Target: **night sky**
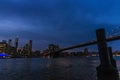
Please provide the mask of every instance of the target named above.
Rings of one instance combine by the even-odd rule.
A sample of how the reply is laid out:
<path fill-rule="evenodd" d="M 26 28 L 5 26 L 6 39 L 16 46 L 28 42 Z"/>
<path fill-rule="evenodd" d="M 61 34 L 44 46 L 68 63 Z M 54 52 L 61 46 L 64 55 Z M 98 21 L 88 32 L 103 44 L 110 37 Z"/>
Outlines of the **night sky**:
<path fill-rule="evenodd" d="M 52 44 L 51 43 L 60 45 L 61 47 L 65 47 L 69 46 L 74 45 L 88 41 L 90 41 L 96 39 L 95 30 L 99 28 L 105 28 L 107 36 L 114 35 L 120 35 L 119 30 L 120 32 L 120 0 L 0 0 L 0 40 L 7 40 L 10 38 L 14 40 L 17 37 L 15 36 L 19 37 L 19 46 L 23 46 L 26 43 L 31 39 L 33 40 L 33 49 L 43 49 L 47 48 L 48 44 Z M 120 41 L 116 41 L 109 44 L 113 46 L 114 50 L 120 50 Z"/>

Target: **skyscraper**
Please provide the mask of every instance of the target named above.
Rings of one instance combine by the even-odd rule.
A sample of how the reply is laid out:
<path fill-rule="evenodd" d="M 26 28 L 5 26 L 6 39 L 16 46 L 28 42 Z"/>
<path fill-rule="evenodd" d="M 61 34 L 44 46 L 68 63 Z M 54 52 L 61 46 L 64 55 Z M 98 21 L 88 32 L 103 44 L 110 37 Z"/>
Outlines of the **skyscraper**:
<path fill-rule="evenodd" d="M 28 52 L 29 56 L 32 56 L 32 40 L 29 40 L 29 45 L 28 49 L 29 47 Z"/>
<path fill-rule="evenodd" d="M 15 47 L 14 52 L 14 56 L 17 52 L 18 44 L 18 40 L 20 39 L 16 38 L 15 41 L 14 45 Z"/>

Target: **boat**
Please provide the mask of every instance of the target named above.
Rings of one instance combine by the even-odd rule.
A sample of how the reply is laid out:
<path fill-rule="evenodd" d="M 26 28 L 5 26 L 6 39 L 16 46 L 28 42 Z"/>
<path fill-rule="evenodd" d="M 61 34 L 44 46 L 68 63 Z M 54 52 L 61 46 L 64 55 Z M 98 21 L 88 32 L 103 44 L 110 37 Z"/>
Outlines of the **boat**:
<path fill-rule="evenodd" d="M 9 55 L 6 53 L 0 53 L 0 58 L 5 59 L 3 58 L 8 58 Z"/>

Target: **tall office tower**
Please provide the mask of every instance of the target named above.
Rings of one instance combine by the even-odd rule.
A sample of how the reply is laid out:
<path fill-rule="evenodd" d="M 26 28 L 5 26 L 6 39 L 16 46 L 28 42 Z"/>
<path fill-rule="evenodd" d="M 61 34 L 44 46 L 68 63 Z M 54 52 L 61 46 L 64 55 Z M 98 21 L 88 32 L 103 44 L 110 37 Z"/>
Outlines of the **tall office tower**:
<path fill-rule="evenodd" d="M 10 46 L 12 46 L 12 41 L 13 40 L 9 39 L 8 44 Z"/>
<path fill-rule="evenodd" d="M 13 40 L 9 39 L 7 49 L 8 53 L 11 54 L 11 53 L 12 41 Z"/>
<path fill-rule="evenodd" d="M 28 58 L 29 54 L 29 47 L 27 43 L 25 46 L 25 54 Z"/>
<path fill-rule="evenodd" d="M 32 56 L 32 40 L 29 40 L 29 51 L 28 49 L 29 56 Z"/>
<path fill-rule="evenodd" d="M 15 44 L 13 45 L 15 45 L 15 49 L 14 54 L 18 53 L 17 52 L 18 44 L 18 40 L 20 39 L 16 38 L 15 40 Z"/>

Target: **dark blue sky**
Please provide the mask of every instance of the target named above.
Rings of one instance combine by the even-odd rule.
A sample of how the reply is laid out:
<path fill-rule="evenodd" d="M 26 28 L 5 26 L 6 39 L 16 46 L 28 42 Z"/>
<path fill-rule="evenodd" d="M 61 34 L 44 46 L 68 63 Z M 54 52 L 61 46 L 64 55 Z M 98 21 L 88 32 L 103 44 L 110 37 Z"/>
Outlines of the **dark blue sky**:
<path fill-rule="evenodd" d="M 19 37 L 20 41 L 20 46 L 22 46 L 30 39 L 34 40 L 33 41 L 33 48 L 36 49 L 44 49 L 46 48 L 48 44 L 52 43 L 60 45 L 62 47 L 68 46 L 88 41 L 95 39 L 95 30 L 99 28 L 105 28 L 107 32 L 106 32 L 108 36 L 112 33 L 113 30 L 117 30 L 119 29 L 120 21 L 120 0 L 0 0 L 0 40 L 9 39 L 9 38 L 13 39 L 17 36 Z M 109 45 L 112 45 L 114 49 L 120 49 L 120 41 L 116 41 L 118 42 L 113 42 Z M 119 33 L 116 35 L 120 35 Z"/>

